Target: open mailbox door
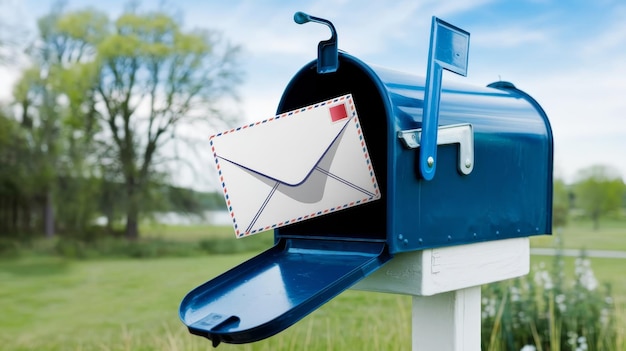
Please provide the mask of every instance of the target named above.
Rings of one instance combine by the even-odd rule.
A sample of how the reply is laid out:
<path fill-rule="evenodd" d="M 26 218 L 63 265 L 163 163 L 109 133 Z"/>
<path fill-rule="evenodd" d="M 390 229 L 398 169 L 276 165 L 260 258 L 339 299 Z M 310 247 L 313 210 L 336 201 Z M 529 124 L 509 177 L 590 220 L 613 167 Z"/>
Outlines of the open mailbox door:
<path fill-rule="evenodd" d="M 288 111 L 269 119 L 230 130 L 211 137 L 211 146 L 236 236 L 241 237 L 273 229 L 289 228 L 298 223 L 320 217 L 331 217 L 327 229 L 308 235 L 275 231 L 275 246 L 194 289 L 181 302 L 179 316 L 191 333 L 211 339 L 215 347 L 221 342 L 238 344 L 257 341 L 271 336 L 290 326 L 380 267 L 391 258 L 384 234 L 351 236 L 328 233 L 328 228 L 336 228 L 341 220 L 337 213 L 353 213 L 355 207 L 379 208 L 384 205 L 365 142 L 353 99 L 348 93 Z"/>
<path fill-rule="evenodd" d="M 388 261 L 391 257 L 384 242 L 346 242 L 327 240 L 289 239 L 283 238 L 272 248 L 213 279 L 189 292 L 180 305 L 180 317 L 191 333 L 211 339 L 215 347 L 221 342 L 238 344 L 257 341 L 271 336 L 287 328 L 320 306 L 374 271 Z"/>

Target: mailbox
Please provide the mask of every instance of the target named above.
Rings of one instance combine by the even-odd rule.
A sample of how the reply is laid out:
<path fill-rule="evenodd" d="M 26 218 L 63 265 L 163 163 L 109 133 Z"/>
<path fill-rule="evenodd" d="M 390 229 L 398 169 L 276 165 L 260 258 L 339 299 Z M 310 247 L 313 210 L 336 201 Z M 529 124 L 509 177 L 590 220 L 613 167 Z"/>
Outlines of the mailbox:
<path fill-rule="evenodd" d="M 429 182 L 421 178 L 419 171 L 419 142 L 422 123 L 424 78 L 371 66 L 346 53 L 339 53 L 339 69 L 334 74 L 317 74 L 315 61 L 297 73 L 285 90 L 279 105 L 279 112 L 293 109 L 345 93 L 351 93 L 360 117 L 361 125 L 383 199 L 327 216 L 323 216 L 277 229 L 275 237 L 316 237 L 361 239 L 386 242 L 392 253 L 436 247 L 551 233 L 552 169 L 552 134 L 546 115 L 536 101 L 508 82 L 496 82 L 484 88 L 453 84 L 443 84 L 439 118 L 439 131 L 438 163 L 435 176 Z"/>
<path fill-rule="evenodd" d="M 499 81 L 484 88 L 448 82 L 438 86 L 437 118 L 428 135 L 424 112 L 427 108 L 429 79 L 370 65 L 347 53 L 336 50 L 336 34 L 330 24 L 335 43 L 321 42 L 318 59 L 304 65 L 287 86 L 278 105 L 278 114 L 350 94 L 359 117 L 360 125 L 380 191 L 380 199 L 278 228 L 274 232 L 276 245 L 269 250 L 191 291 L 181 303 L 180 316 L 191 332 L 219 342 L 242 343 L 260 340 L 281 331 L 389 261 L 395 253 L 551 233 L 553 140 L 549 121 L 544 111 L 534 99 L 510 83 Z M 435 135 L 436 157 L 421 155 L 420 149 Z M 434 174 L 426 175 L 420 165 L 437 166 Z M 327 22 L 315 17 L 299 18 L 295 20 Z"/>

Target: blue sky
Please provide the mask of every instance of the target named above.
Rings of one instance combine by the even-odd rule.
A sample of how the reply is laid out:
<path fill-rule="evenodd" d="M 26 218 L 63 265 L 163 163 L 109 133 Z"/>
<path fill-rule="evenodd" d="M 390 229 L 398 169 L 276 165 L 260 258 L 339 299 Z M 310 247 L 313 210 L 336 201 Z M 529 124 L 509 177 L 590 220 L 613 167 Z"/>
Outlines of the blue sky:
<path fill-rule="evenodd" d="M 326 27 L 314 24 L 298 25 L 293 22 L 293 13 L 301 11 L 331 20 L 338 31 L 340 48 L 368 63 L 425 76 L 431 16 L 435 15 L 471 33 L 468 76 L 463 78 L 444 73 L 444 79 L 482 86 L 501 79 L 511 82 L 534 97 L 546 111 L 552 124 L 555 138 L 555 174 L 571 182 L 579 169 L 596 164 L 611 165 L 626 177 L 626 4 L 623 0 L 569 1 L 545 0 L 512 0 L 366 1 L 346 0 L 290 1 L 268 0 L 189 1 L 168 2 L 166 7 L 180 12 L 187 27 L 201 27 L 219 30 L 232 42 L 244 48 L 245 58 L 242 62 L 247 78 L 239 90 L 241 100 L 236 108 L 246 121 L 259 120 L 273 115 L 283 90 L 291 77 L 305 64 L 316 57 L 317 42 L 330 36 Z M 53 1 L 35 0 L 4 0 L 11 3 L 20 22 L 34 24 L 35 18 L 46 13 Z M 127 1 L 110 0 L 105 7 L 98 2 L 83 0 L 67 0 L 69 8 L 81 8 L 93 2 L 93 7 L 108 11 L 114 16 L 122 10 Z M 4 78 L 0 82 L 0 98 L 5 98 L 14 73 L 3 71 Z M 143 1 L 140 8 L 154 9 L 161 1 Z"/>

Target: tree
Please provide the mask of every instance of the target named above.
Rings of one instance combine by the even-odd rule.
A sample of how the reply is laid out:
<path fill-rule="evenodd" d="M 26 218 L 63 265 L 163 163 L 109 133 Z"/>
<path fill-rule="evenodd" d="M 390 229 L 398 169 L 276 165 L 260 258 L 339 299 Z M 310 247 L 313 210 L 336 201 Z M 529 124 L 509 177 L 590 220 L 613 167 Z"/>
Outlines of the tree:
<path fill-rule="evenodd" d="M 561 227 L 567 224 L 569 210 L 570 208 L 570 193 L 567 186 L 563 180 L 554 178 L 553 183 L 553 226 L 557 227 Z"/>
<path fill-rule="evenodd" d="M 46 208 L 51 209 L 52 195 L 56 193 L 54 201 L 66 203 L 56 212 L 62 216 L 64 225 L 79 228 L 89 222 L 90 216 L 98 207 L 111 219 L 124 210 L 126 219 L 125 235 L 130 239 L 138 237 L 139 216 L 154 196 L 149 187 L 163 184 L 168 176 L 164 164 L 176 160 L 176 156 L 167 156 L 172 145 L 183 140 L 179 129 L 198 122 L 210 124 L 224 118 L 217 105 L 226 97 L 234 96 L 234 88 L 240 81 L 241 72 L 237 63 L 240 48 L 226 44 L 217 33 L 199 30 L 185 31 L 177 20 L 163 12 L 138 13 L 131 9 L 112 21 L 105 14 L 92 10 L 65 12 L 62 7 L 55 6 L 53 11 L 38 21 L 39 37 L 28 52 L 34 64 L 23 72 L 23 78 L 15 87 L 14 94 L 20 115 L 17 119 L 28 133 L 34 155 L 29 161 L 37 170 L 37 191 L 47 194 Z M 94 199 L 94 186 L 98 187 L 99 199 Z M 91 181 L 96 176 L 100 182 Z"/>
<path fill-rule="evenodd" d="M 29 224 L 31 223 L 29 197 L 26 191 L 29 187 L 26 183 L 28 182 L 28 174 L 23 161 L 30 159 L 30 150 L 26 147 L 27 143 L 20 126 L 2 106 L 0 109 L 0 234 L 13 233 L 19 232 L 26 233 L 32 229 Z"/>
<path fill-rule="evenodd" d="M 176 126 L 199 120 L 208 121 L 221 118 L 216 102 L 220 99 L 233 93 L 233 88 L 239 81 L 240 74 L 236 60 L 239 52 L 238 48 L 222 43 L 215 33 L 204 31 L 185 32 L 174 18 L 162 12 L 135 13 L 129 12 L 122 14 L 115 22 L 107 36 L 97 47 L 96 61 L 100 64 L 97 97 L 103 107 L 99 110 L 104 127 L 111 136 L 110 148 L 114 150 L 117 161 L 121 167 L 127 200 L 125 233 L 128 238 L 138 238 L 138 221 L 143 199 L 152 178 L 159 175 L 157 164 L 168 160 L 159 152 L 169 143 L 176 140 Z"/>
<path fill-rule="evenodd" d="M 55 218 L 57 213 L 64 217 L 61 223 L 66 228 L 80 231 L 86 227 L 95 208 L 88 199 L 93 192 L 88 190 L 92 173 L 85 161 L 93 148 L 93 137 L 98 130 L 95 121 L 94 97 L 95 83 L 94 64 L 90 62 L 94 56 L 93 46 L 97 43 L 108 20 L 104 15 L 91 11 L 78 12 L 64 18 L 62 7 L 55 5 L 52 11 L 38 20 L 38 38 L 28 48 L 31 65 L 22 72 L 22 76 L 14 88 L 15 102 L 20 112 L 19 119 L 23 130 L 30 136 L 31 157 L 24 161 L 31 170 L 32 185 L 30 195 L 44 197 L 44 230 L 47 236 L 52 236 L 56 227 Z M 62 206 L 54 205 L 62 202 Z"/>
<path fill-rule="evenodd" d="M 593 221 L 594 230 L 599 229 L 599 222 L 601 217 L 613 211 L 619 210 L 625 189 L 624 183 L 618 172 L 608 166 L 597 165 L 581 170 L 578 175 L 578 180 L 574 185 L 574 190 L 576 197 L 576 203 Z"/>

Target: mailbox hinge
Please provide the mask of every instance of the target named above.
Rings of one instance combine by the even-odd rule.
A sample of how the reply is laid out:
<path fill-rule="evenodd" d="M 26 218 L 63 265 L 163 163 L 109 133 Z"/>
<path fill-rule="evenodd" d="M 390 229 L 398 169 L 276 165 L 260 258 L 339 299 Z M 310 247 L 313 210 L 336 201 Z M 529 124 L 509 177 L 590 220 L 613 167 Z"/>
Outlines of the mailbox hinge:
<path fill-rule="evenodd" d="M 458 163 L 458 171 L 466 176 L 472 172 L 474 165 L 474 138 L 473 129 L 471 124 L 456 124 L 439 127 L 437 131 L 437 145 L 459 144 Z M 412 149 L 420 148 L 422 133 L 422 129 L 398 131 L 398 137 L 407 148 Z"/>

